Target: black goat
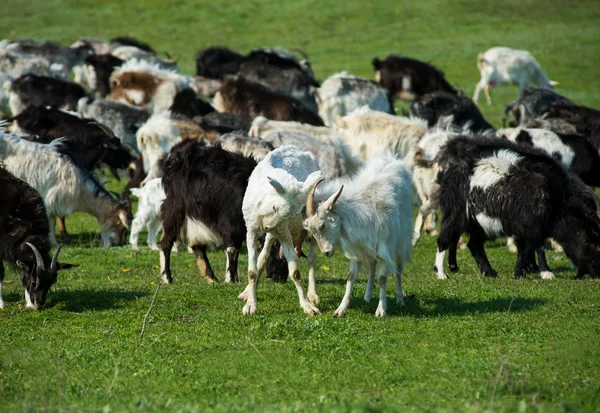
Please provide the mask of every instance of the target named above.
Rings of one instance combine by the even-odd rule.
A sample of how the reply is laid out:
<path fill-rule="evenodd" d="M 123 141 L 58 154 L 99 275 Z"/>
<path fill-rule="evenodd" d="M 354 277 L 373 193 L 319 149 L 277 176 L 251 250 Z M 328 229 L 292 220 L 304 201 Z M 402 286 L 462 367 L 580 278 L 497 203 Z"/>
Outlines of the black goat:
<path fill-rule="evenodd" d="M 78 100 L 87 95 L 81 84 L 49 77 L 26 74 L 11 82 L 11 94 L 10 105 L 13 115 L 19 114 L 22 110 L 30 106 L 41 107 L 45 107 L 49 106 L 58 109 L 64 109 L 73 111 L 77 110 Z"/>
<path fill-rule="evenodd" d="M 1 293 L 1 288 L 5 273 L 3 262 L 16 263 L 22 270 L 22 283 L 25 288 L 26 307 L 34 309 L 41 309 L 45 302 L 48 291 L 57 279 L 57 270 L 74 267 L 70 264 L 59 264 L 57 260 L 61 247 L 57 249 L 52 260 L 50 260 L 49 222 L 44 203 L 39 193 L 26 183 L 9 173 L 4 167 L 0 164 L 0 190 L 3 200 L 0 204 L 0 308 L 5 308 Z"/>
<path fill-rule="evenodd" d="M 182 115 L 192 119 L 196 116 L 204 116 L 216 110 L 207 102 L 199 98 L 194 90 L 186 88 L 178 92 L 175 96 L 172 104 L 169 109 L 173 115 Z"/>
<path fill-rule="evenodd" d="M 531 119 L 540 117 L 550 110 L 555 105 L 574 105 L 572 101 L 567 98 L 562 96 L 550 89 L 529 87 L 525 89 L 520 97 L 514 101 L 506 105 L 504 112 L 504 116 L 502 120 L 504 128 L 510 114 L 513 114 L 514 120 L 509 121 L 509 126 L 514 127 L 519 125 L 523 125 Z"/>

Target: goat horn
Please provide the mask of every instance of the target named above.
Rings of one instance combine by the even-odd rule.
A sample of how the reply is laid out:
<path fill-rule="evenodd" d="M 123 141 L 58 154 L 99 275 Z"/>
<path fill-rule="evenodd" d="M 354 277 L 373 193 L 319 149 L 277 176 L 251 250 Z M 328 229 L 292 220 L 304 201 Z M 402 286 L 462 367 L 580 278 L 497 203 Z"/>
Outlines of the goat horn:
<path fill-rule="evenodd" d="M 32 244 L 28 242 L 26 242 L 26 246 L 27 244 L 32 250 L 35 256 L 38 269 L 39 270 L 45 270 L 43 259 L 40 253 L 36 247 Z"/>
<path fill-rule="evenodd" d="M 55 252 L 51 262 L 50 269 L 51 272 L 55 272 L 57 268 L 57 261 L 59 253 L 64 244 L 60 244 Z"/>
<path fill-rule="evenodd" d="M 302 49 L 296 48 L 292 48 L 291 51 L 295 51 L 302 55 L 307 61 L 311 61 L 310 60 L 308 56 Z"/>
<path fill-rule="evenodd" d="M 317 186 L 325 179 L 319 179 L 315 184 L 311 190 L 307 199 L 306 209 L 307 211 L 307 215 L 308 217 L 312 217 L 315 213 L 316 211 L 314 203 L 314 197 Z"/>

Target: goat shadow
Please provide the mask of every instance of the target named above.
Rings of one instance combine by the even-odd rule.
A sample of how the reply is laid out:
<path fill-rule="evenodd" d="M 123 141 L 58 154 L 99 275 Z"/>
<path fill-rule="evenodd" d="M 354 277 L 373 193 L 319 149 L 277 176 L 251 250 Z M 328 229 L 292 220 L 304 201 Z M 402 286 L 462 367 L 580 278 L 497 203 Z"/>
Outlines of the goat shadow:
<path fill-rule="evenodd" d="M 71 312 L 99 311 L 117 309 L 122 308 L 127 306 L 129 302 L 148 295 L 149 293 L 138 291 L 104 290 L 61 290 L 56 292 L 50 291 L 44 308 L 51 308 L 59 305 L 63 310 Z"/>
<path fill-rule="evenodd" d="M 402 306 L 395 303 L 395 298 L 388 296 L 387 316 L 438 317 L 448 315 L 465 316 L 492 313 L 516 313 L 530 311 L 534 310 L 547 304 L 546 300 L 534 298 L 510 297 L 497 298 L 484 301 L 469 302 L 458 298 L 436 298 L 410 295 L 404 298 L 404 305 Z M 370 303 L 366 303 L 362 298 L 352 298 L 350 308 L 368 313 L 374 313 L 378 304 L 378 299 L 375 293 Z"/>

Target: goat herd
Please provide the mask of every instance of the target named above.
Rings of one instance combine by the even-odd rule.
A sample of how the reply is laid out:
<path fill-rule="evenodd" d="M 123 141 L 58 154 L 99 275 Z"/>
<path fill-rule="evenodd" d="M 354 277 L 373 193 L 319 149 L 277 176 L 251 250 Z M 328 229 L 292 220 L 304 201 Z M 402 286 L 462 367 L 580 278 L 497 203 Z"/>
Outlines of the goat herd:
<path fill-rule="evenodd" d="M 26 39 L 0 41 L 0 111 L 4 113 L 0 141 L 0 259 L 21 267 L 27 308 L 41 309 L 59 270 L 73 265 L 58 262 L 59 246 L 50 260 L 51 245 L 58 245 L 54 232 L 57 217 L 61 239 L 68 239 L 64 218 L 78 210 L 95 216 L 101 229 L 101 247 L 124 245 L 131 224 L 130 244 L 137 250 L 139 233 L 147 225 L 149 247 L 159 249 L 156 238 L 161 226 L 160 271 L 164 282 L 173 283 L 169 254 L 178 245 L 193 251 L 202 275 L 208 282 L 218 281 L 205 254 L 209 245 L 222 245 L 226 254 L 226 282 L 238 282 L 238 255 L 245 239 L 248 251 L 248 285 L 240 295 L 244 315 L 257 312 L 256 288 L 263 269 L 275 280 L 293 279 L 303 312 L 317 315 L 319 299 L 315 287 L 317 248 L 328 257 L 339 248 L 351 262 L 344 297 L 334 315 L 346 314 L 354 282 L 362 267 L 369 275 L 364 299 L 370 302 L 377 272 L 379 299 L 376 316 L 386 315 L 386 288 L 389 274 L 396 275 L 396 303 L 403 302 L 402 273 L 425 226 L 434 234 L 436 209 L 441 209 L 442 217 L 435 266 L 438 278 L 447 278 L 444 269 L 445 251 L 449 251 L 449 269 L 457 272 L 456 251 L 464 233 L 469 234 L 468 246 L 483 276 L 497 276 L 485 254 L 484 241 L 500 236 L 509 236 L 509 247 L 517 250 L 515 277 L 523 277 L 526 271 L 539 271 L 542 278 L 554 278 L 545 258 L 543 243 L 550 237 L 578 269 L 577 276 L 600 277 L 600 221 L 594 187 L 600 184 L 600 111 L 578 105 L 552 91 L 553 85 L 529 52 L 497 47 L 477 56 L 481 77 L 472 100 L 451 85 L 437 68 L 414 59 L 392 55 L 372 62 L 377 83 L 341 72 L 318 83 L 305 52 L 262 48 L 243 55 L 222 47 L 212 47 L 197 53 L 195 78 L 179 73 L 175 59 L 160 59 L 149 45 L 123 37 L 107 41 L 83 37 L 69 48 L 53 42 Z M 520 97 L 506 107 L 505 116 L 511 128 L 496 130 L 485 120 L 474 102 L 482 89 L 491 104 L 491 89 L 501 84 L 518 84 Z M 105 190 L 95 172 L 107 166 L 116 178 L 129 175 L 126 191 L 119 197 Z M 304 244 L 308 244 L 308 290 L 304 290 L 297 265 Z M 396 98 L 412 101 L 408 115 L 395 116 L 393 103 Z M 413 187 L 422 203 L 413 226 Z M 139 197 L 138 211 L 132 222 L 130 194 Z M 1 297 L 4 268 L 0 260 L 0 307 L 5 307 Z M 212 104 L 198 97 L 212 97 Z"/>

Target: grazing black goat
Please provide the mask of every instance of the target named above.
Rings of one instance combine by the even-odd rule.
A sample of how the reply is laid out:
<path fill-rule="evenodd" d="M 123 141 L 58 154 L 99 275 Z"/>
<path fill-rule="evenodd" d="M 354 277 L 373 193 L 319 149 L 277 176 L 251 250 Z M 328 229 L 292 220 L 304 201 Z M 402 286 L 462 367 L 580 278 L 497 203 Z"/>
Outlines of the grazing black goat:
<path fill-rule="evenodd" d="M 0 163 L 0 191 L 2 195 L 2 201 L 0 205 L 0 308 L 5 308 L 1 293 L 2 285 L 5 273 L 3 262 L 16 263 L 22 270 L 22 282 L 25 289 L 26 307 L 34 309 L 41 309 L 45 302 L 48 291 L 57 279 L 57 270 L 74 267 L 70 264 L 59 264 L 57 260 L 61 247 L 56 250 L 54 257 L 50 260 L 49 222 L 44 203 L 39 193 L 26 183 L 12 175 Z"/>

